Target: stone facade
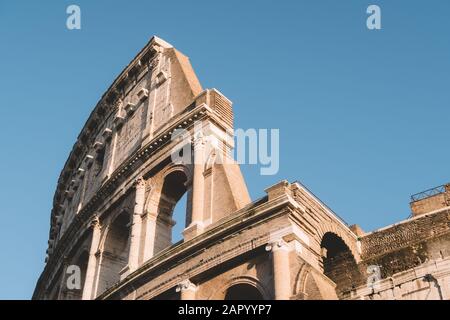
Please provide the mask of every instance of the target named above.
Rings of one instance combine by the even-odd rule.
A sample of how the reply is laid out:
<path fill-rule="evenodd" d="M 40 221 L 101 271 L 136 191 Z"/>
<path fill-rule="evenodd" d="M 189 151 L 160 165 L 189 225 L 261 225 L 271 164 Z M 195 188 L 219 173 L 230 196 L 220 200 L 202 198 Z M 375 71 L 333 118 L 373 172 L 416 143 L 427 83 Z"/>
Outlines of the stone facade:
<path fill-rule="evenodd" d="M 266 197 L 252 202 L 238 165 L 230 156 L 233 145 L 233 114 L 231 102 L 216 89 L 203 90 L 187 58 L 165 41 L 154 37 L 123 71 L 103 96 L 90 116 L 78 138 L 60 176 L 54 199 L 46 264 L 33 295 L 34 299 L 341 299 L 450 299 L 450 230 L 449 189 L 412 202 L 413 217 L 397 224 L 366 234 L 357 226 L 348 226 L 302 184 L 282 181 L 266 189 Z M 185 222 L 182 241 L 174 243 L 172 237 L 174 207 L 186 193 L 187 200 Z M 68 266 L 79 266 L 81 280 L 80 288 L 68 288 Z M 189 161 L 174 162 L 173 150 L 181 151 Z"/>

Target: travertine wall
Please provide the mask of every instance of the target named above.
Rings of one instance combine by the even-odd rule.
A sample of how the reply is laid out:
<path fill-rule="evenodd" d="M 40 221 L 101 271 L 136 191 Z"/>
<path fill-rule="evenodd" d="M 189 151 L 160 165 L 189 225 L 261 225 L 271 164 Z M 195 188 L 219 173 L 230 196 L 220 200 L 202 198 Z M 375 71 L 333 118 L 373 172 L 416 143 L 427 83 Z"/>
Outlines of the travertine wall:
<path fill-rule="evenodd" d="M 266 196 L 259 200 L 251 202 L 240 168 L 229 155 L 233 147 L 233 114 L 230 101 L 215 89 L 203 91 L 188 59 L 169 44 L 155 37 L 122 72 L 102 98 L 87 121 L 71 153 L 58 182 L 52 213 L 47 264 L 38 282 L 33 299 L 223 299 L 239 284 L 255 296 L 267 299 L 449 299 L 450 214 L 448 209 L 426 213 L 392 226 L 367 234 L 355 227 L 350 227 L 303 185 L 282 181 L 266 189 Z M 176 221 L 185 226 L 182 241 L 174 244 L 172 240 L 173 209 L 183 194 L 187 194 L 186 215 L 184 221 Z M 74 290 L 66 288 L 67 268 L 72 264 L 81 268 L 82 288 Z M 381 271 L 376 288 L 367 287 L 368 266 L 379 266 Z M 187 146 L 188 162 L 173 162 L 172 154 L 180 145 Z M 171 139 L 176 129 L 183 129 L 187 137 Z"/>
<path fill-rule="evenodd" d="M 382 265 L 382 274 L 383 278 L 388 277 L 394 274 L 417 266 L 431 260 L 440 259 L 450 256 L 450 210 L 443 210 L 443 211 L 428 215 L 423 215 L 385 229 L 371 233 L 361 238 L 362 248 L 362 254 L 365 264 Z"/>
<path fill-rule="evenodd" d="M 378 300 L 450 300 L 450 258 L 441 259 L 431 260 L 417 266 L 409 268 L 404 271 L 393 274 L 388 277 L 383 279 L 375 284 L 373 288 L 365 285 L 355 289 L 347 299 Z"/>
<path fill-rule="evenodd" d="M 422 195 L 425 193 L 424 197 L 418 200 L 412 201 L 410 204 L 412 215 L 416 216 L 424 214 L 429 213 L 435 210 L 441 209 L 441 208 L 450 206 L 450 184 L 442 186 L 431 190 L 432 190 L 439 193 L 431 195 L 432 196 L 427 196 L 427 191 L 426 191 L 418 195 Z"/>
<path fill-rule="evenodd" d="M 78 139 L 61 174 L 55 196 L 52 213 L 47 265 L 38 283 L 35 296 L 39 298 L 57 297 L 52 286 L 64 283 L 65 264 L 64 257 L 76 249 L 82 238 L 91 237 L 88 264 L 83 266 L 83 271 L 86 275 L 83 298 L 93 298 L 123 279 L 155 255 L 172 245 L 172 214 L 176 203 L 184 192 L 188 194 L 186 221 L 177 221 L 187 225 L 183 236 L 188 240 L 202 233 L 210 224 L 223 218 L 250 203 L 248 192 L 239 168 L 227 155 L 232 147 L 232 118 L 231 102 L 214 89 L 203 91 L 187 58 L 161 39 L 154 37 L 121 74 L 103 97 L 89 118 Z M 188 138 L 181 141 L 191 149 L 192 155 L 180 163 L 173 163 L 171 157 L 181 139 L 171 137 L 177 128 L 184 130 Z M 219 165 L 214 159 L 226 157 L 230 161 Z M 172 177 L 181 175 L 185 178 L 170 181 Z"/>

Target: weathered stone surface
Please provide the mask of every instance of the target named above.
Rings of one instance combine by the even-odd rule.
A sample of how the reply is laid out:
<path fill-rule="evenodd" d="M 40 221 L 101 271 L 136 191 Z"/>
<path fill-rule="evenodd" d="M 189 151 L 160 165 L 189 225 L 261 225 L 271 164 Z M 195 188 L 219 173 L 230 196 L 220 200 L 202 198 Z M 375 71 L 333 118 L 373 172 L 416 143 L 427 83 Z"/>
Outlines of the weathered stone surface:
<path fill-rule="evenodd" d="M 82 130 L 59 179 L 52 212 L 47 263 L 34 292 L 33 299 L 368 299 L 450 299 L 450 215 L 446 202 L 422 199 L 412 207 L 416 217 L 374 232 L 366 233 L 356 226 L 350 227 L 305 187 L 299 183 L 280 182 L 266 189 L 267 196 L 257 201 L 251 201 L 239 167 L 229 155 L 233 146 L 229 134 L 233 127 L 232 103 L 216 89 L 203 90 L 187 58 L 165 41 L 154 37 L 118 77 L 99 102 Z M 67 288 L 67 268 L 73 265 L 80 267 L 82 288 L 74 289 Z M 174 208 L 185 193 L 187 199 L 185 221 L 174 221 Z M 174 163 L 171 156 L 180 144 L 187 147 L 189 163 Z M 176 222 L 184 225 L 183 240 L 173 244 L 172 227 Z M 379 268 L 380 272 L 375 286 L 367 286 L 368 269 Z M 170 139 L 176 129 L 184 129 L 188 139 Z"/>

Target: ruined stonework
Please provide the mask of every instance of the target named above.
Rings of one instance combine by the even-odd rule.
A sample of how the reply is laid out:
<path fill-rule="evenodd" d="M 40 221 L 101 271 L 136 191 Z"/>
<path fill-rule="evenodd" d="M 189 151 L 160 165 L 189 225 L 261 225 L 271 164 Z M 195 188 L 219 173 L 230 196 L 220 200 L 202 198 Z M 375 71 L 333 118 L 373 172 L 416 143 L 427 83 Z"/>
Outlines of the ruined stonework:
<path fill-rule="evenodd" d="M 412 218 L 373 232 L 365 233 L 356 225 L 349 226 L 299 182 L 282 181 L 266 189 L 266 196 L 256 201 L 251 200 L 239 167 L 230 156 L 233 145 L 233 114 L 231 102 L 216 89 L 202 89 L 188 58 L 160 38 L 154 37 L 125 69 L 101 98 L 81 132 L 59 178 L 52 211 L 46 265 L 34 292 L 33 299 L 450 299 L 450 188 L 446 186 L 425 196 L 414 196 L 411 205 L 413 214 Z M 68 267 L 76 265 L 81 269 L 81 286 L 75 289 L 67 287 Z M 174 207 L 186 193 L 187 197 L 185 221 L 173 221 Z M 189 155 L 190 162 L 173 162 L 172 154 L 181 145 Z M 173 244 L 172 229 L 175 223 L 184 224 L 183 240 Z M 184 129 L 184 135 L 175 136 L 178 129 Z"/>

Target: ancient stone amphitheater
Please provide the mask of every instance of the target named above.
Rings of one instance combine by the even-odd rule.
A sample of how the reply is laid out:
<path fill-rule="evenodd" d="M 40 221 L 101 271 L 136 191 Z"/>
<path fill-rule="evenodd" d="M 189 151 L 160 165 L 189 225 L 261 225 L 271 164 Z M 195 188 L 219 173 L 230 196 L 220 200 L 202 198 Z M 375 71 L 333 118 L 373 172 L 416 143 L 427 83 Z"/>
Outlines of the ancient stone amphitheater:
<path fill-rule="evenodd" d="M 450 185 L 442 186 L 414 196 L 411 201 L 412 217 L 377 231 L 365 233 L 357 225 L 349 226 L 301 183 L 282 181 L 265 189 L 266 196 L 256 201 L 251 200 L 239 167 L 230 155 L 233 145 L 233 114 L 231 102 L 216 89 L 202 89 L 187 57 L 163 40 L 153 37 L 116 79 L 97 104 L 79 135 L 59 178 L 52 211 L 46 265 L 34 292 L 33 299 L 343 299 L 450 299 Z M 183 240 L 172 242 L 173 212 L 176 205 L 185 194 L 187 199 L 185 221 L 176 221 L 184 225 Z M 174 162 L 171 155 L 180 143 L 191 151 L 192 163 Z M 68 286 L 69 266 L 79 266 L 81 285 L 75 289 Z M 176 129 L 183 129 L 191 138 L 181 135 L 174 139 Z M 199 134 L 193 129 L 199 123 L 203 133 Z"/>

